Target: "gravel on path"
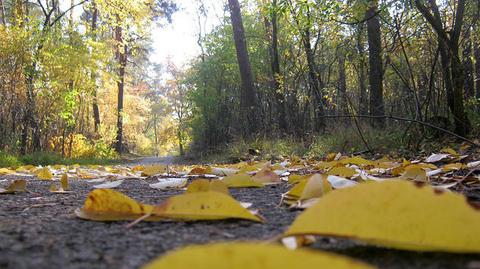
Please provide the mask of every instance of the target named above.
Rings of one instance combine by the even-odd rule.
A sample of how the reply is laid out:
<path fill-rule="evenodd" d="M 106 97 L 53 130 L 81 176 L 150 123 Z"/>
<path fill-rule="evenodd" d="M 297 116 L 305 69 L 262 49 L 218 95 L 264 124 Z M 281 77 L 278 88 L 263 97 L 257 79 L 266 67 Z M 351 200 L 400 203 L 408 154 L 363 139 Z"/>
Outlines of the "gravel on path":
<path fill-rule="evenodd" d="M 74 214 L 75 209 L 81 207 L 88 192 L 92 190 L 92 184 L 81 180 L 72 180 L 71 185 L 73 192 L 69 194 L 53 194 L 49 192 L 50 182 L 35 180 L 30 180 L 27 186 L 31 192 L 0 196 L 0 268 L 22 269 L 27 268 L 60 268 L 64 269 L 77 268 L 137 268 L 167 251 L 191 244 L 201 244 L 218 241 L 247 240 L 272 240 L 284 231 L 301 211 L 291 210 L 280 204 L 281 194 L 287 191 L 289 187 L 286 183 L 258 188 L 231 189 L 232 196 L 240 201 L 253 203 L 252 208 L 259 209 L 266 222 L 262 224 L 242 220 L 182 222 L 142 222 L 129 229 L 124 228 L 127 222 L 96 222 L 79 219 Z M 354 257 L 386 269 L 415 268 L 421 269 L 436 268 L 461 269 L 480 269 L 480 255 L 449 254 L 443 253 L 419 253 L 364 246 L 351 241 L 328 238 L 321 238 L 315 243 L 314 248 L 326 250 Z M 116 189 L 141 202 L 156 204 L 170 196 L 183 191 L 161 191 L 150 188 L 147 184 L 156 182 L 156 179 L 138 180 L 127 180 Z M 172 162 L 173 159 L 148 158 L 139 162 L 143 164 Z M 1 187 L 5 182 L 0 182 Z"/>

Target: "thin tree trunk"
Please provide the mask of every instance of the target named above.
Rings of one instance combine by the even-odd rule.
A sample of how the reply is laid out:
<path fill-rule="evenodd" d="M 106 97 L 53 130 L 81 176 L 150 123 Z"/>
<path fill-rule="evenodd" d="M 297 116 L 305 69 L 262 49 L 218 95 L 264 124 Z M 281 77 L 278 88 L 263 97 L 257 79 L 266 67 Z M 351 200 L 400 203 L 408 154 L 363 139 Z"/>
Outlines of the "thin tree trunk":
<path fill-rule="evenodd" d="M 347 103 L 346 82 L 345 61 L 345 56 L 343 51 L 338 52 L 338 84 L 337 91 L 338 89 L 337 96 L 337 114 L 342 115 L 346 115 L 348 111 Z"/>
<path fill-rule="evenodd" d="M 240 6 L 238 0 L 228 0 L 231 17 L 231 21 L 236 50 L 242 85 L 240 103 L 240 112 L 243 134 L 246 137 L 251 136 L 257 127 L 257 118 L 255 114 L 256 110 L 256 94 L 254 86 L 253 77 L 249 59 L 248 52 L 243 23 L 241 15 Z"/>
<path fill-rule="evenodd" d="M 364 31 L 364 24 L 360 24 L 357 28 L 357 51 L 359 59 L 358 77 L 359 81 L 359 114 L 365 115 L 368 114 L 367 86 L 366 85 L 365 54 L 365 50 L 363 41 Z"/>
<path fill-rule="evenodd" d="M 381 30 L 378 15 L 376 15 L 378 7 L 378 2 L 375 0 L 371 0 L 369 9 L 367 10 L 366 17 L 370 18 L 367 22 L 367 26 L 369 50 L 369 62 L 370 70 L 369 75 L 370 97 L 369 103 L 370 107 L 370 115 L 375 116 L 384 116 L 383 83 L 383 66 L 382 57 Z M 372 121 L 374 126 L 382 128 L 385 126 L 385 118 L 379 117 Z"/>
<path fill-rule="evenodd" d="M 154 114 L 154 130 L 155 146 L 155 156 L 158 156 L 158 139 L 157 122 L 157 114 Z"/>
<path fill-rule="evenodd" d="M 117 86 L 118 90 L 117 103 L 117 125 L 116 148 L 116 152 L 120 153 L 124 152 L 123 141 L 123 110 L 125 75 L 125 70 L 127 59 L 126 52 L 127 48 L 125 44 L 123 44 L 123 38 L 122 34 L 123 30 L 121 26 L 117 25 L 115 28 L 115 39 L 117 43 L 116 46 L 116 57 L 118 65 L 118 75 Z M 117 21 L 119 24 L 119 16 L 117 16 Z"/>
<path fill-rule="evenodd" d="M 308 72 L 310 88 L 314 98 L 312 103 L 314 104 L 313 110 L 315 117 L 314 126 L 314 130 L 317 132 L 323 131 L 325 127 L 325 120 L 323 116 L 325 113 L 325 103 L 323 89 L 324 89 L 324 85 L 320 75 L 318 69 L 315 59 L 313 50 L 311 46 L 311 39 L 310 30 L 308 26 L 302 28 L 302 27 L 296 15 L 294 18 L 296 23 L 299 28 L 301 36 L 302 42 L 306 56 L 308 68 Z M 307 10 L 307 19 L 310 20 L 309 10 Z"/>
<path fill-rule="evenodd" d="M 180 156 L 184 156 L 185 154 L 184 150 L 183 137 L 182 133 L 179 129 L 178 134 L 179 148 L 179 152 Z"/>
<path fill-rule="evenodd" d="M 280 131 L 283 132 L 287 131 L 287 126 L 285 102 L 284 94 L 282 88 L 280 81 L 281 77 L 280 70 L 280 63 L 278 49 L 278 35 L 277 10 L 277 0 L 272 0 L 272 11 L 270 21 L 267 19 L 265 19 L 266 28 L 269 33 L 270 43 L 269 49 L 272 75 L 272 82 L 273 88 L 275 92 L 276 101 L 276 105 L 278 113 L 278 126 Z"/>
<path fill-rule="evenodd" d="M 100 115 L 98 103 L 97 92 L 97 88 L 96 81 L 97 77 L 96 74 L 96 70 L 91 72 L 91 78 L 94 84 L 93 89 L 93 100 L 92 105 L 94 120 L 94 129 L 95 133 L 98 133 L 100 122 Z M 97 36 L 96 32 L 97 30 L 98 10 L 94 1 L 92 1 L 92 15 L 91 30 L 92 40 L 96 42 Z"/>
<path fill-rule="evenodd" d="M 5 25 L 6 25 L 6 16 L 5 9 L 4 0 L 0 0 L 0 19 L 2 24 Z"/>
<path fill-rule="evenodd" d="M 465 42 L 463 52 L 463 64 L 465 68 L 465 87 L 464 93 L 466 98 L 470 98 L 475 96 L 474 75 L 474 68 L 472 58 L 472 47 L 471 34 L 471 30 L 472 29 L 468 28 L 465 31 Z"/>
<path fill-rule="evenodd" d="M 478 34 L 477 34 L 474 39 L 473 52 L 475 60 L 475 95 L 477 99 L 480 98 L 480 35 Z M 478 29 L 477 25 L 474 25 L 474 32 L 476 33 L 478 32 L 477 28 Z"/>

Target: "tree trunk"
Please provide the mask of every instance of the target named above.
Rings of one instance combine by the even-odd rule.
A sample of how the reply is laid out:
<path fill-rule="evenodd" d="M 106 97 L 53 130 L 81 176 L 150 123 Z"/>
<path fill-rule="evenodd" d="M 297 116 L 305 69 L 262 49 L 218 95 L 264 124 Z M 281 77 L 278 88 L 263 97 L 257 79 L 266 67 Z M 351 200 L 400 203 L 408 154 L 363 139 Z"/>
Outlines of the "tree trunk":
<path fill-rule="evenodd" d="M 465 78 L 465 74 L 464 67 L 461 62 L 459 56 L 458 47 L 457 45 L 457 50 L 453 50 L 452 52 L 454 55 L 451 64 L 451 73 L 453 78 L 454 92 L 453 91 L 454 96 L 453 107 L 450 108 L 454 117 L 455 128 L 455 132 L 462 136 L 468 135 L 470 127 L 470 123 L 464 108 L 464 98 Z"/>
<path fill-rule="evenodd" d="M 345 57 L 344 52 L 340 51 L 338 54 L 338 71 L 337 104 L 337 108 L 336 110 L 338 115 L 346 115 L 348 111 L 347 99 L 346 86 L 346 82 L 345 61 Z M 343 121 L 346 122 L 346 120 Z"/>
<path fill-rule="evenodd" d="M 475 95 L 478 100 L 480 97 L 480 35 L 476 34 L 475 36 L 473 48 L 474 52 L 475 64 Z M 473 27 L 475 33 L 478 33 L 477 26 L 478 25 L 474 25 L 474 29 Z"/>
<path fill-rule="evenodd" d="M 178 134 L 179 148 L 179 152 L 180 156 L 184 156 L 185 154 L 184 150 L 183 137 L 182 132 L 183 131 L 179 130 L 177 136 Z"/>
<path fill-rule="evenodd" d="M 116 152 L 120 153 L 124 152 L 123 141 L 123 103 L 124 95 L 125 73 L 125 69 L 127 61 L 127 57 L 126 53 L 127 47 L 123 42 L 123 38 L 122 34 L 123 30 L 122 27 L 117 25 L 115 28 L 115 39 L 117 43 L 116 46 L 116 59 L 119 66 L 118 69 L 118 75 L 117 86 L 118 90 L 117 111 L 117 125 L 116 148 Z M 119 20 L 118 17 L 117 15 L 117 20 Z"/>
<path fill-rule="evenodd" d="M 465 0 L 459 0 L 455 12 L 455 17 L 454 24 L 451 31 L 447 34 L 447 30 L 443 27 L 441 16 L 435 0 L 429 0 L 430 10 L 419 0 L 415 0 L 414 3 L 421 13 L 437 34 L 441 57 L 442 69 L 447 96 L 447 102 L 454 119 L 455 127 L 455 131 L 458 135 L 465 136 L 470 131 L 470 123 L 464 108 L 465 72 L 464 67 L 461 62 L 459 55 L 459 41 L 462 28 L 465 9 Z"/>
<path fill-rule="evenodd" d="M 280 63 L 278 51 L 278 35 L 277 10 L 277 0 L 272 0 L 272 11 L 271 15 L 270 22 L 266 18 L 266 28 L 269 33 L 270 41 L 270 49 L 269 47 L 272 76 L 272 85 L 275 92 L 276 101 L 277 105 L 278 117 L 278 125 L 280 132 L 286 132 L 288 127 L 286 118 L 285 99 L 282 87 L 281 81 L 280 67 Z"/>
<path fill-rule="evenodd" d="M 0 0 L 0 19 L 2 24 L 5 25 L 6 25 L 6 16 L 5 9 L 4 0 Z"/>
<path fill-rule="evenodd" d="M 359 102 L 358 106 L 360 115 L 367 115 L 368 113 L 367 89 L 366 83 L 365 56 L 365 50 L 363 41 L 364 31 L 364 24 L 360 24 L 357 28 L 357 51 L 359 59 L 358 75 L 359 91 Z"/>
<path fill-rule="evenodd" d="M 155 144 L 155 148 L 154 153 L 155 151 L 155 156 L 156 156 L 160 155 L 158 153 L 158 139 L 157 122 L 157 114 L 154 114 L 154 123 L 153 121 L 154 127 L 154 136 Z"/>
<path fill-rule="evenodd" d="M 98 103 L 97 92 L 97 88 L 96 81 L 97 77 L 96 74 L 96 70 L 91 73 L 91 77 L 94 84 L 93 91 L 93 99 L 92 106 L 94 121 L 94 129 L 95 133 L 98 133 L 100 122 L 100 115 Z M 92 1 L 92 15 L 91 30 L 92 40 L 96 42 L 97 36 L 96 32 L 97 30 L 98 10 L 94 1 Z"/>
<path fill-rule="evenodd" d="M 237 57 L 240 73 L 242 85 L 240 101 L 240 112 L 243 134 L 246 137 L 251 136 L 257 127 L 257 118 L 255 113 L 256 101 L 256 95 L 254 86 L 253 77 L 248 54 L 247 46 L 241 14 L 240 7 L 238 0 L 228 0 L 231 17 L 231 21 L 235 43 Z"/>
<path fill-rule="evenodd" d="M 472 29 L 468 28 L 465 31 L 465 40 L 463 52 L 463 64 L 465 68 L 465 87 L 464 93 L 466 98 L 470 98 L 475 96 L 474 75 L 474 68 L 472 58 L 472 47 L 471 34 L 471 30 Z"/>
<path fill-rule="evenodd" d="M 369 103 L 370 109 L 370 115 L 375 116 L 384 116 L 383 84 L 383 67 L 382 56 L 381 31 L 379 19 L 377 15 L 378 3 L 376 0 L 370 0 L 370 6 L 366 13 L 366 17 L 369 18 L 367 22 L 367 27 L 369 50 L 369 64 L 370 70 L 369 75 L 370 97 Z M 385 125 L 385 118 L 377 118 L 372 121 L 373 126 L 383 128 Z"/>
<path fill-rule="evenodd" d="M 325 108 L 325 103 L 323 91 L 324 87 L 323 83 L 321 79 L 315 59 L 313 50 L 311 46 L 311 39 L 310 30 L 308 27 L 299 31 L 301 31 L 302 39 L 302 43 L 305 51 L 307 62 L 308 67 L 309 83 L 313 93 L 314 99 L 314 107 L 315 123 L 314 127 L 315 131 L 319 132 L 324 130 L 325 126 L 324 112 Z M 297 26 L 299 23 L 297 20 Z"/>

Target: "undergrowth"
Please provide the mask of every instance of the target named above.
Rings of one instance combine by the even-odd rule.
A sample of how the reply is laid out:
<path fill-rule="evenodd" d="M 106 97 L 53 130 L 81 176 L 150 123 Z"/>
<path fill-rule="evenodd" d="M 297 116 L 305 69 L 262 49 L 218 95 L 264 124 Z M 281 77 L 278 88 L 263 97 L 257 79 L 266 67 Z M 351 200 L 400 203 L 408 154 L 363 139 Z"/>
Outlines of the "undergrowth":
<path fill-rule="evenodd" d="M 49 152 L 40 152 L 21 156 L 17 156 L 3 152 L 0 152 L 0 167 L 17 167 L 23 165 L 36 165 L 34 166 L 42 165 L 42 166 L 58 164 L 69 165 L 77 164 L 82 165 L 104 165 L 113 164 L 121 162 L 121 159 L 117 158 L 116 159 L 110 158 L 97 158 L 93 157 L 89 158 L 64 158 L 60 155 L 55 153 Z"/>
<path fill-rule="evenodd" d="M 190 159 L 206 163 L 220 163 L 235 162 L 253 158 L 276 161 L 287 157 L 296 156 L 307 158 L 321 158 L 329 153 L 336 152 L 349 155 L 366 155 L 370 157 L 388 155 L 394 157 L 411 158 L 420 154 L 434 152 L 449 146 L 454 147 L 460 143 L 444 136 L 431 136 L 414 126 L 391 127 L 380 131 L 365 125 L 358 129 L 354 127 L 339 127 L 330 129 L 324 133 L 309 136 L 301 139 L 290 137 L 273 138 L 261 137 L 249 140 L 237 140 L 231 143 L 219 147 L 214 151 L 207 152 L 199 150 L 189 152 Z"/>

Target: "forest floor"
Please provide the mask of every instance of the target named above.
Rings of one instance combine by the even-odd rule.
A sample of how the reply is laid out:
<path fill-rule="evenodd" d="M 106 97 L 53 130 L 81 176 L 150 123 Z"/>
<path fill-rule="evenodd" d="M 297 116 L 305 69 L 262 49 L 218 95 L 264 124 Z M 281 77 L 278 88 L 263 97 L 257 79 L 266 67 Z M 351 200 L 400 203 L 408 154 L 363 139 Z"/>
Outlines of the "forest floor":
<path fill-rule="evenodd" d="M 301 211 L 289 209 L 280 204 L 281 195 L 288 190 L 287 182 L 262 188 L 251 188 L 231 189 L 231 195 L 238 200 L 252 202 L 254 208 L 259 209 L 266 222 L 262 223 L 235 220 L 208 222 L 204 221 L 190 222 L 142 222 L 129 229 L 125 228 L 126 222 L 98 222 L 82 220 L 75 216 L 74 210 L 81 207 L 88 192 L 92 190 L 92 184 L 78 179 L 70 183 L 72 194 L 56 194 L 49 192 L 50 182 L 28 179 L 30 192 L 0 196 L 0 268 L 138 268 L 154 258 L 166 252 L 182 246 L 218 241 L 247 240 L 270 240 L 283 233 Z M 365 246 L 352 241 L 329 238 L 323 238 L 315 242 L 314 248 L 326 250 L 354 257 L 384 269 L 407 268 L 427 269 L 432 268 L 459 268 L 480 269 L 480 255 L 451 254 L 443 253 L 418 253 Z M 159 182 L 155 179 L 127 180 L 116 189 L 141 202 L 155 204 L 172 195 L 181 193 L 181 190 L 158 191 L 149 187 L 147 183 Z M 141 159 L 140 164 L 167 163 L 175 162 L 175 158 L 152 158 Z M 467 195 L 473 199 L 480 199 L 480 192 Z M 0 176 L 0 182 L 9 180 L 11 176 Z"/>

